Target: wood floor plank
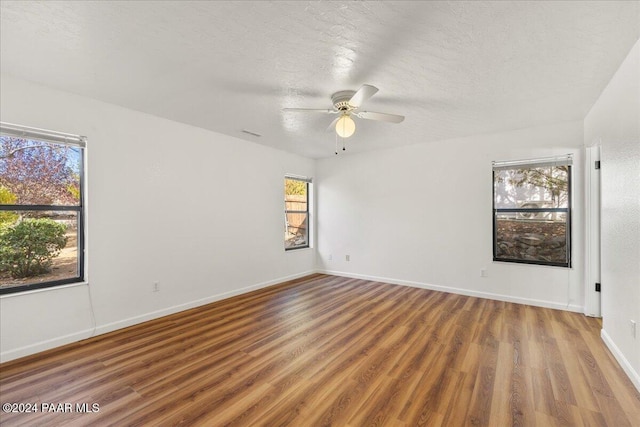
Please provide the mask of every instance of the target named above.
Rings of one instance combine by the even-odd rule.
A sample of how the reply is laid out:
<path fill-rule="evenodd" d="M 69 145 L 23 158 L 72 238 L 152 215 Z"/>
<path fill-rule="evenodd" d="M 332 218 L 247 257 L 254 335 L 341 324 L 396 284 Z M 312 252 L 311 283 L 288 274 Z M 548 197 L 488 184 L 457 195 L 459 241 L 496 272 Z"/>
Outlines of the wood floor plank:
<path fill-rule="evenodd" d="M 504 343 L 499 343 L 496 362 L 494 387 L 503 390 L 511 390 L 512 355 L 510 347 Z M 513 415 L 510 407 L 513 397 L 511 393 L 492 393 L 491 400 L 490 425 L 512 425 L 516 424 L 513 419 Z M 506 400 L 505 395 L 508 397 Z"/>
<path fill-rule="evenodd" d="M 494 391 L 499 343 L 496 339 L 492 341 L 492 335 L 490 332 L 484 344 L 480 360 L 478 371 L 470 405 L 467 415 L 468 422 L 473 425 L 489 425 L 491 411 L 492 397 Z"/>
<path fill-rule="evenodd" d="M 1 413 L 1 426 L 113 426 L 181 425 L 232 426 L 275 425 L 308 426 L 324 425 L 343 426 L 460 426 L 465 425 L 510 426 L 635 426 L 640 418 L 640 396 L 600 338 L 601 321 L 579 314 L 356 279 L 314 274 L 0 365 L 0 400 L 4 402 L 99 404 L 99 412 Z"/>
<path fill-rule="evenodd" d="M 443 414 L 442 425 L 449 426 L 460 426 L 468 424 L 467 415 L 475 384 L 475 375 L 468 374 L 463 372 L 458 372 L 456 377 L 451 383 L 449 394 L 447 394 L 447 403 L 441 412 Z"/>

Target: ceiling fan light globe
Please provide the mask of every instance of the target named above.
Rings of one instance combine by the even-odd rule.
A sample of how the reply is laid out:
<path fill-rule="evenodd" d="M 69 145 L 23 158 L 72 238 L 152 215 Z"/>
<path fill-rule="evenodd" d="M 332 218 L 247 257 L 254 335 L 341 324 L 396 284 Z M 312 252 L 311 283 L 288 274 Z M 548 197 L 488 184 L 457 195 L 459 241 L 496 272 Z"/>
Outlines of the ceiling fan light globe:
<path fill-rule="evenodd" d="M 343 115 L 337 122 L 335 128 L 336 132 L 339 136 L 343 138 L 347 138 L 353 135 L 355 131 L 355 123 L 352 118 L 347 115 Z"/>

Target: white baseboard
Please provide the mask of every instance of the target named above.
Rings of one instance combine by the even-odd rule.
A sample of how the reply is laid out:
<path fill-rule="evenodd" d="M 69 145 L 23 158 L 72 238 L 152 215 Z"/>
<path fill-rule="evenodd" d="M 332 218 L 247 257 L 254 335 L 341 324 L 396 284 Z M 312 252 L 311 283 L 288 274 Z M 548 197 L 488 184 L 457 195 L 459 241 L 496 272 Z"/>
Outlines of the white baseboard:
<path fill-rule="evenodd" d="M 443 286 L 411 281 L 357 274 L 326 270 L 318 270 L 317 273 L 346 277 L 375 281 L 385 283 L 394 284 L 438 291 L 482 298 L 535 306 L 562 310 L 583 313 L 584 307 L 572 304 L 568 305 L 550 301 L 516 297 L 505 295 L 484 292 L 474 291 L 466 289 Z"/>
<path fill-rule="evenodd" d="M 640 393 L 640 374 L 636 372 L 629 362 L 608 334 L 603 328 L 601 331 L 601 337 L 605 344 L 609 349 L 612 353 L 624 371 L 631 380 L 635 387 Z"/>
<path fill-rule="evenodd" d="M 39 343 L 32 344 L 0 353 L 0 363 L 2 363 L 47 350 L 82 340 L 90 337 L 93 331 L 93 328 L 80 331 L 70 334 L 38 342 Z"/>
<path fill-rule="evenodd" d="M 181 304 L 169 307 L 156 311 L 114 322 L 98 326 L 94 335 L 99 335 L 162 317 L 197 307 L 263 288 L 316 273 L 315 269 L 306 272 L 283 277 L 263 282 L 220 294 L 215 295 Z"/>
<path fill-rule="evenodd" d="M 228 298 L 245 293 L 316 273 L 315 269 L 305 272 L 279 278 L 263 282 L 227 292 L 169 307 L 156 311 L 143 314 L 126 319 L 98 326 L 94 328 L 86 329 L 70 334 L 42 341 L 22 347 L 5 351 L 0 354 L 0 364 L 5 362 L 47 350 L 120 329 L 179 312 Z"/>

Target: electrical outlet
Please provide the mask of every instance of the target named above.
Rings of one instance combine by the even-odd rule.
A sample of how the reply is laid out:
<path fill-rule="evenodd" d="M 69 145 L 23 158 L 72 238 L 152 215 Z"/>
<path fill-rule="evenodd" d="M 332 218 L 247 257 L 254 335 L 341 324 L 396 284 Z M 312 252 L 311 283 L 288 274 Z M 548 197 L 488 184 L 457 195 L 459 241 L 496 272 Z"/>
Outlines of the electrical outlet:
<path fill-rule="evenodd" d="M 350 255 L 345 255 L 345 259 L 346 261 L 350 261 Z"/>
<path fill-rule="evenodd" d="M 631 333 L 634 339 L 636 338 L 636 322 L 634 320 L 630 320 L 630 323 Z"/>
<path fill-rule="evenodd" d="M 481 270 L 480 268 L 480 277 L 488 277 L 487 269 L 486 268 L 482 268 Z"/>
<path fill-rule="evenodd" d="M 332 254 L 329 254 L 328 256 L 328 260 L 331 261 L 332 259 Z"/>
<path fill-rule="evenodd" d="M 160 291 L 159 286 L 159 282 L 153 282 L 152 291 L 153 292 L 158 292 Z"/>

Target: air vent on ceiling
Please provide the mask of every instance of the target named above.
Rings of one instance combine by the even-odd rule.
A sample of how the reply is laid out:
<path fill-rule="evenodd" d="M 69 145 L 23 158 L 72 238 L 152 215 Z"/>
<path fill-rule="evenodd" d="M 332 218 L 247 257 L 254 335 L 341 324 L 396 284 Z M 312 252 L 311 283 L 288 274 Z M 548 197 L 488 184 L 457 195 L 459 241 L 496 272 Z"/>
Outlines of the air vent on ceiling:
<path fill-rule="evenodd" d="M 261 137 L 261 135 L 257 133 L 244 129 L 243 128 L 242 132 L 256 137 Z"/>

